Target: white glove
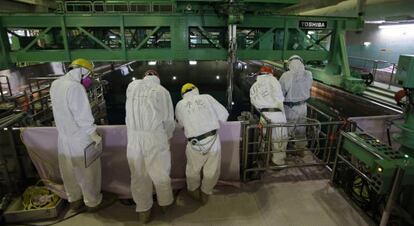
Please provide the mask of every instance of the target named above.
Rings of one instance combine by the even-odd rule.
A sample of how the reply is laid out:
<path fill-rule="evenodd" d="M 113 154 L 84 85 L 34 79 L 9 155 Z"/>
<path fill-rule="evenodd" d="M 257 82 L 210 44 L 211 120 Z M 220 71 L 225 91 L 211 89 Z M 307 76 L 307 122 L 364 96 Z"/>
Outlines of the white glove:
<path fill-rule="evenodd" d="M 94 142 L 95 142 L 95 147 L 98 147 L 100 144 L 102 140 L 102 138 L 96 131 L 90 135 L 91 140 Z"/>
<path fill-rule="evenodd" d="M 277 108 L 281 110 L 283 113 L 284 111 L 284 106 L 283 102 L 279 102 L 278 104 L 277 102 Z"/>

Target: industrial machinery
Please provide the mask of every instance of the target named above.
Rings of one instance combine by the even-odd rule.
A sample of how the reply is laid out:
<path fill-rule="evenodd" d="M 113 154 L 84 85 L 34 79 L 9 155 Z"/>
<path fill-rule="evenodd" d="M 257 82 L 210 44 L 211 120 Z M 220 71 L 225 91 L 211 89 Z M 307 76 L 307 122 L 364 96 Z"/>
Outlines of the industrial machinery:
<path fill-rule="evenodd" d="M 394 140 L 401 145 L 398 150 L 394 150 L 387 145 L 382 144 L 379 140 L 363 132 L 357 133 L 348 133 L 342 132 L 341 139 L 338 146 L 335 163 L 332 175 L 332 182 L 342 187 L 349 196 L 366 212 L 381 225 L 414 225 L 414 212 L 413 208 L 414 198 L 413 190 L 414 186 L 414 158 L 413 154 L 414 148 L 413 144 L 414 126 L 413 98 L 414 78 L 414 56 L 402 55 L 400 57 L 397 75 L 397 82 L 403 87 L 402 91 L 396 93 L 395 98 L 398 104 L 402 106 L 404 110 L 404 124 L 393 124 L 401 130 L 393 136 Z"/>
<path fill-rule="evenodd" d="M 165 60 L 225 60 L 229 61 L 228 86 L 229 101 L 231 105 L 233 68 L 236 59 L 271 60 L 285 60 L 295 54 L 300 55 L 311 67 L 315 78 L 327 84 L 336 86 L 355 93 L 362 92 L 366 85 L 358 75 L 351 75 L 345 43 L 345 31 L 350 30 L 360 30 L 364 24 L 362 18 L 317 17 L 309 16 L 292 16 L 282 15 L 282 8 L 299 2 L 295 0 L 258 0 L 184 1 L 167 0 L 163 1 L 62 1 L 57 12 L 46 14 L 0 14 L 0 68 L 6 68 L 18 62 L 42 62 L 61 61 L 68 62 L 80 56 L 95 61 Z"/>
<path fill-rule="evenodd" d="M 414 92 L 414 55 L 401 55 L 399 61 L 398 66 L 398 70 L 396 76 L 397 83 L 403 87 L 403 90 L 397 93 L 396 94 L 395 98 L 398 104 L 402 106 L 404 110 L 403 114 L 405 122 L 402 124 L 396 126 L 400 128 L 401 132 L 393 137 L 401 146 L 400 150 L 405 153 L 414 158 Z"/>
<path fill-rule="evenodd" d="M 55 13 L 31 14 L 0 14 L 0 69 L 7 68 L 19 63 L 26 62 L 32 63 L 61 61 L 68 62 L 80 57 L 102 62 L 123 61 L 152 61 L 175 60 L 179 61 L 212 60 L 224 60 L 228 62 L 227 83 L 228 108 L 231 108 L 233 99 L 233 66 L 237 60 L 265 60 L 282 62 L 293 55 L 301 55 L 315 79 L 328 85 L 338 87 L 352 93 L 362 93 L 367 85 L 362 75 L 350 72 L 345 40 L 345 32 L 362 30 L 363 18 L 328 17 L 283 15 L 283 8 L 298 3 L 298 0 L 216 0 L 212 1 L 194 0 L 150 0 L 92 1 L 59 1 L 58 8 Z M 333 182 L 344 187 L 366 211 L 379 220 L 382 210 L 386 209 L 385 216 L 389 216 L 393 201 L 398 195 L 398 187 L 410 187 L 413 167 L 414 131 L 414 59 L 409 56 L 402 56 L 396 78 L 405 90 L 398 95 L 398 101 L 405 109 L 405 123 L 399 126 L 402 131 L 393 138 L 402 145 L 399 151 L 392 150 L 365 133 L 342 133 L 342 140 L 338 141 L 339 132 L 348 126 L 348 122 L 340 120 L 321 123 L 317 121 L 307 123 L 308 131 L 307 141 L 309 150 L 318 158 L 314 162 L 299 164 L 298 167 L 313 166 L 331 166 L 334 148 L 338 142 L 337 156 L 333 176 Z M 293 127 L 298 125 L 269 125 L 264 128 L 247 124 L 244 128 L 242 166 L 243 179 L 248 179 L 249 174 L 288 167 L 269 167 L 269 157 L 272 152 L 272 141 L 269 137 L 273 128 Z M 267 138 L 262 134 L 262 130 L 267 130 Z"/>

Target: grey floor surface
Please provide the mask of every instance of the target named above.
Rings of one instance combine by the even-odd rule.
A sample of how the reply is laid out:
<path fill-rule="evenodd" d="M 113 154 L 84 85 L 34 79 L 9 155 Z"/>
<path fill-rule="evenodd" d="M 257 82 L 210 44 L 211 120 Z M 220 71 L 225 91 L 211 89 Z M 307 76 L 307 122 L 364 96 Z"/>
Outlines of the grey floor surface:
<path fill-rule="evenodd" d="M 306 169 L 292 169 L 269 174 L 260 181 L 243 184 L 241 188 L 225 187 L 219 187 L 206 205 L 203 206 L 193 200 L 187 195 L 185 190 L 179 192 L 175 206 L 164 215 L 157 206 L 154 207 L 153 220 L 147 225 L 180 225 L 237 226 L 285 225 L 292 226 L 327 226 L 336 225 L 351 226 L 369 225 L 368 221 L 335 189 L 331 187 L 322 170 L 315 174 L 315 169 L 310 171 Z M 126 206 L 117 201 L 115 204 L 97 213 L 83 213 L 57 224 L 61 226 L 83 225 L 87 226 L 108 225 L 139 225 L 137 215 L 134 211 L 134 206 Z M 72 213 L 66 212 L 67 217 Z"/>

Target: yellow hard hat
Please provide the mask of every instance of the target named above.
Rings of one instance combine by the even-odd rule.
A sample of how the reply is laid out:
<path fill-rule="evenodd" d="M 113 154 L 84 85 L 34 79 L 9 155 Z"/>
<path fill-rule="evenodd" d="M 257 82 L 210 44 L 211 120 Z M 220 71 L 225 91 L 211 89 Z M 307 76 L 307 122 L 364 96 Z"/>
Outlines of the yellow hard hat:
<path fill-rule="evenodd" d="M 94 68 L 94 64 L 90 61 L 82 58 L 77 58 L 79 59 L 76 59 L 68 66 L 73 68 L 82 67 L 89 70 L 91 72 L 92 72 Z"/>
<path fill-rule="evenodd" d="M 182 86 L 181 91 L 181 95 L 183 95 L 188 92 L 196 88 L 197 88 L 194 84 L 190 83 L 186 83 L 186 84 Z"/>

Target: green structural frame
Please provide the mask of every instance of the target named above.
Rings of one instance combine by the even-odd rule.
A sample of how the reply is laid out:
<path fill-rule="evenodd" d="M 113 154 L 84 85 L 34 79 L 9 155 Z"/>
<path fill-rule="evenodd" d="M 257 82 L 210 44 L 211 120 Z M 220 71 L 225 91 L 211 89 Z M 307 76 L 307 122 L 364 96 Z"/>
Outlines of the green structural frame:
<path fill-rule="evenodd" d="M 86 58 L 96 61 L 127 61 L 138 60 L 142 61 L 155 60 L 228 60 L 228 46 L 212 41 L 210 30 L 216 28 L 226 31 L 228 24 L 227 18 L 212 14 L 207 15 L 176 13 L 163 14 L 129 14 L 125 13 L 85 14 L 6 14 L 0 15 L 0 68 L 7 68 L 16 63 L 23 62 L 54 62 L 58 61 L 67 62 L 80 57 Z M 240 60 L 269 60 L 274 61 L 285 60 L 294 54 L 299 55 L 307 62 L 324 62 L 324 67 L 311 67 L 315 78 L 327 84 L 337 86 L 356 93 L 363 91 L 364 87 L 362 80 L 351 76 L 345 42 L 345 34 L 347 30 L 360 30 L 364 24 L 360 18 L 265 15 L 246 14 L 241 22 L 237 26 L 237 36 L 241 35 L 241 29 L 258 29 L 262 31 L 255 41 L 242 48 L 237 48 L 236 57 Z M 8 39 L 12 29 L 37 29 L 41 31 L 29 42 L 17 49 L 13 48 Z M 329 31 L 329 34 L 318 39 L 308 36 L 300 26 L 300 21 L 323 21 L 327 23 L 323 30 Z M 53 29 L 60 31 L 62 46 L 58 49 L 49 49 L 33 48 L 41 38 Z M 93 41 L 100 48 L 77 48 L 69 45 L 68 33 L 70 29 L 75 29 Z M 90 29 L 116 28 L 120 35 L 120 45 L 114 48 L 103 41 L 102 38 L 88 31 Z M 168 28 L 170 35 L 170 46 L 162 48 L 143 48 L 151 36 L 160 31 L 160 28 Z M 146 34 L 145 38 L 132 45 L 127 44 L 125 31 L 130 28 L 150 28 L 151 32 Z M 202 36 L 208 40 L 211 46 L 207 48 L 191 48 L 189 28 L 196 28 Z M 312 45 L 300 50 L 294 50 L 288 47 L 292 29 L 295 34 Z M 283 31 L 283 46 L 275 48 L 275 30 Z M 330 36 L 330 49 L 326 48 L 319 43 Z"/>

